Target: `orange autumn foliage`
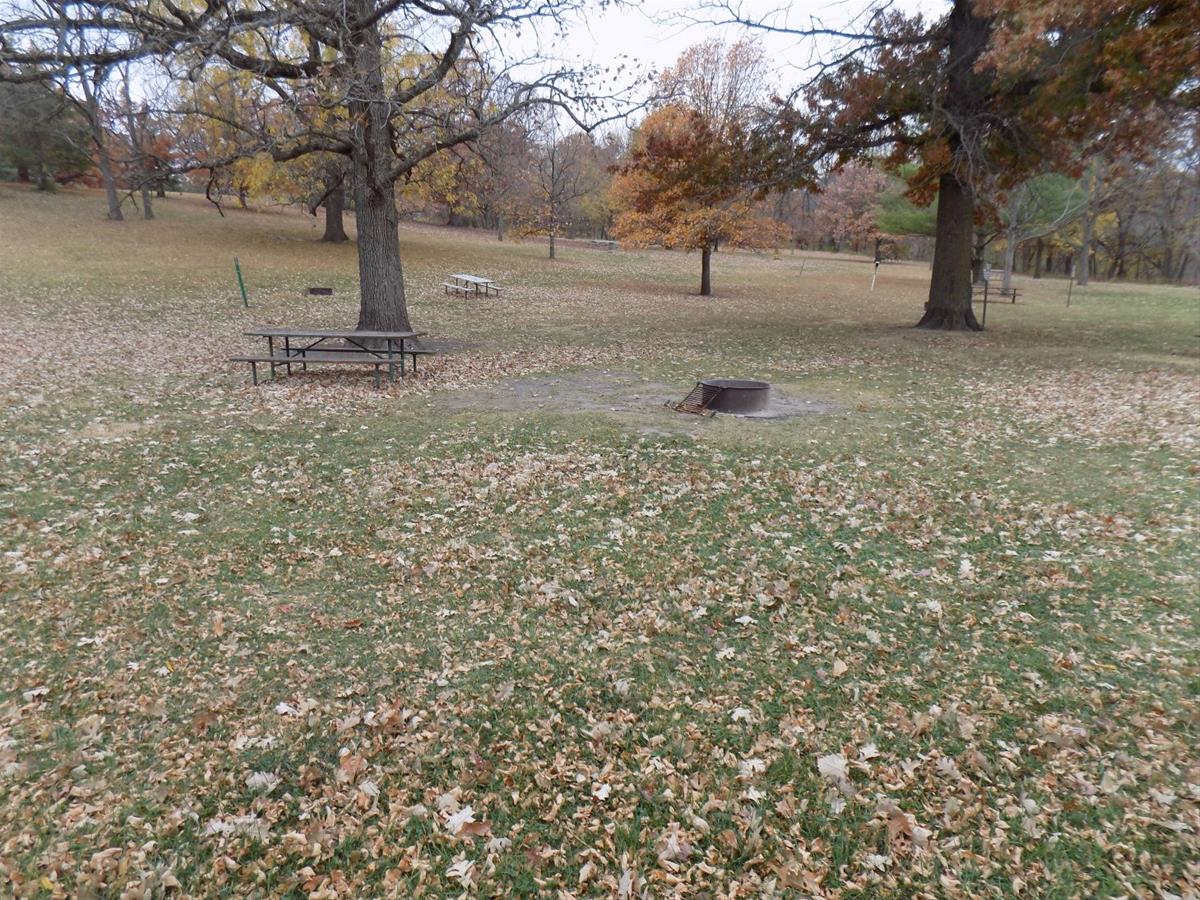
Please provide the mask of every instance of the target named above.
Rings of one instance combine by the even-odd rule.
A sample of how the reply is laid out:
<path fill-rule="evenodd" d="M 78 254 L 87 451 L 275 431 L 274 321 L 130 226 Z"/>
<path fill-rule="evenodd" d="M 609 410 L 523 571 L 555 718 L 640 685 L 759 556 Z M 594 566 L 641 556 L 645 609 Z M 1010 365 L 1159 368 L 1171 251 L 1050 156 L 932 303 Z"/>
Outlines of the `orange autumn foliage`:
<path fill-rule="evenodd" d="M 620 240 L 633 246 L 658 246 L 686 250 L 710 250 L 719 244 L 737 247 L 759 248 L 776 246 L 788 238 L 787 226 L 761 216 L 755 211 L 754 197 L 757 186 L 745 155 L 731 140 L 722 140 L 701 113 L 677 106 L 666 106 L 646 117 L 627 162 L 619 168 L 611 190 L 618 212 L 613 231 Z"/>

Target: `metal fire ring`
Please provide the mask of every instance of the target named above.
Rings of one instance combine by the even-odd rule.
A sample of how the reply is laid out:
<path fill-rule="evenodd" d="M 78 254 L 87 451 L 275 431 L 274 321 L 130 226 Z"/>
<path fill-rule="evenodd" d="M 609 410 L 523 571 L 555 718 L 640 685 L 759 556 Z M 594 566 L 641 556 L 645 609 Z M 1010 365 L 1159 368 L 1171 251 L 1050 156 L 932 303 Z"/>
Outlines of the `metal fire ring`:
<path fill-rule="evenodd" d="M 706 398 L 705 408 L 717 412 L 735 414 L 746 414 L 762 412 L 767 409 L 770 398 L 770 384 L 762 381 L 735 379 L 706 379 L 700 382 L 700 386 L 706 395 L 711 392 L 713 396 Z"/>

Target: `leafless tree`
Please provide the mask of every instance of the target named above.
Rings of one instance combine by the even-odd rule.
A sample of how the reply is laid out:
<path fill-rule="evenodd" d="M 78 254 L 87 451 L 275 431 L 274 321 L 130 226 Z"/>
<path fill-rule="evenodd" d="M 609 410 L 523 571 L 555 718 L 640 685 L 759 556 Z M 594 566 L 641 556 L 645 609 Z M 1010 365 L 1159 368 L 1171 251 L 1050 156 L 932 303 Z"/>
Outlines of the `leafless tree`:
<path fill-rule="evenodd" d="M 556 239 L 563 224 L 562 217 L 567 205 L 587 192 L 587 187 L 583 179 L 584 169 L 583 155 L 587 136 L 581 134 L 563 135 L 556 119 L 552 115 L 541 130 L 534 150 L 536 162 L 534 173 L 536 200 L 539 208 L 535 210 L 534 219 L 540 230 L 544 230 L 549 240 L 549 259 L 556 259 Z"/>
<path fill-rule="evenodd" d="M 247 73 L 273 98 L 269 129 L 260 121 L 230 121 L 239 139 L 227 159 L 191 160 L 194 165 L 212 167 L 261 151 L 283 162 L 314 153 L 338 154 L 347 158 L 357 220 L 360 291 L 359 329 L 410 329 L 399 243 L 395 183 L 423 161 L 448 148 L 475 141 L 489 129 L 520 113 L 542 106 L 554 106 L 586 128 L 616 112 L 604 103 L 621 99 L 615 92 L 589 87 L 596 73 L 506 53 L 519 29 L 558 29 L 583 0 L 295 0 L 249 7 L 231 0 L 212 0 L 200 7 L 135 0 L 85 0 L 69 6 L 46 6 L 33 15 L 10 11 L 3 16 L 0 60 L 20 78 L 81 62 L 95 71 L 126 59 L 151 56 L 169 60 L 191 77 L 211 68 Z M 92 46 L 82 57 L 66 59 L 46 33 L 89 33 L 89 29 L 116 27 L 127 37 L 118 47 Z"/>

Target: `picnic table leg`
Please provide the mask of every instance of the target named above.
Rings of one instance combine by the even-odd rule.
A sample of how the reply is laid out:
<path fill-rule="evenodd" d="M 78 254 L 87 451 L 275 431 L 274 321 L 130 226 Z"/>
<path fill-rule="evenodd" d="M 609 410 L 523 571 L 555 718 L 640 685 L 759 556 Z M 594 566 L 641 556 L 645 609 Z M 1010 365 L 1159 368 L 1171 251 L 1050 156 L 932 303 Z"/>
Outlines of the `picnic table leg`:
<path fill-rule="evenodd" d="M 389 382 L 395 383 L 395 365 L 393 361 L 393 348 L 394 344 L 393 339 L 389 337 L 387 339 L 387 354 L 388 362 Z"/>
<path fill-rule="evenodd" d="M 373 367 L 374 371 L 374 381 L 376 389 L 379 389 L 381 386 L 380 373 L 380 366 L 377 362 Z"/>
<path fill-rule="evenodd" d="M 291 355 L 290 346 L 290 336 L 284 336 L 285 346 L 285 356 L 290 360 Z M 290 376 L 292 374 L 291 363 L 289 360 L 286 367 L 287 374 Z"/>
<path fill-rule="evenodd" d="M 257 367 L 257 362 L 251 360 L 250 364 L 252 369 L 252 380 L 254 385 L 257 386 L 258 384 Z"/>
<path fill-rule="evenodd" d="M 273 336 L 269 335 L 267 336 L 268 342 L 268 356 L 274 357 L 273 346 Z M 272 381 L 274 380 L 276 375 L 276 364 L 272 361 L 270 364 Z"/>

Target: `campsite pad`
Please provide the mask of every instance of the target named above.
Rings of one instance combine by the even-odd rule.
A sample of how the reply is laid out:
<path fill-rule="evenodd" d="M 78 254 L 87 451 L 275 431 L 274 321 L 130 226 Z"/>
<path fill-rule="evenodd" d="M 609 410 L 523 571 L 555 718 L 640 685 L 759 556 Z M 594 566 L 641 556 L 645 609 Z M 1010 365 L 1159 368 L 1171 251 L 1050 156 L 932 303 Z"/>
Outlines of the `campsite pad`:
<path fill-rule="evenodd" d="M 677 425 L 685 426 L 708 420 L 702 417 L 674 411 L 666 405 L 680 401 L 694 385 L 694 380 L 671 384 L 645 379 L 633 373 L 604 370 L 590 370 L 567 374 L 523 377 L 504 380 L 491 385 L 442 397 L 442 404 L 456 410 L 485 409 L 506 412 L 605 413 L 623 418 L 636 418 L 640 424 Z M 774 383 L 772 387 L 772 400 L 767 410 L 750 416 L 738 417 L 718 415 L 717 419 L 786 419 L 804 416 L 843 413 L 847 411 L 844 405 L 825 397 L 805 396 L 801 384 Z"/>

